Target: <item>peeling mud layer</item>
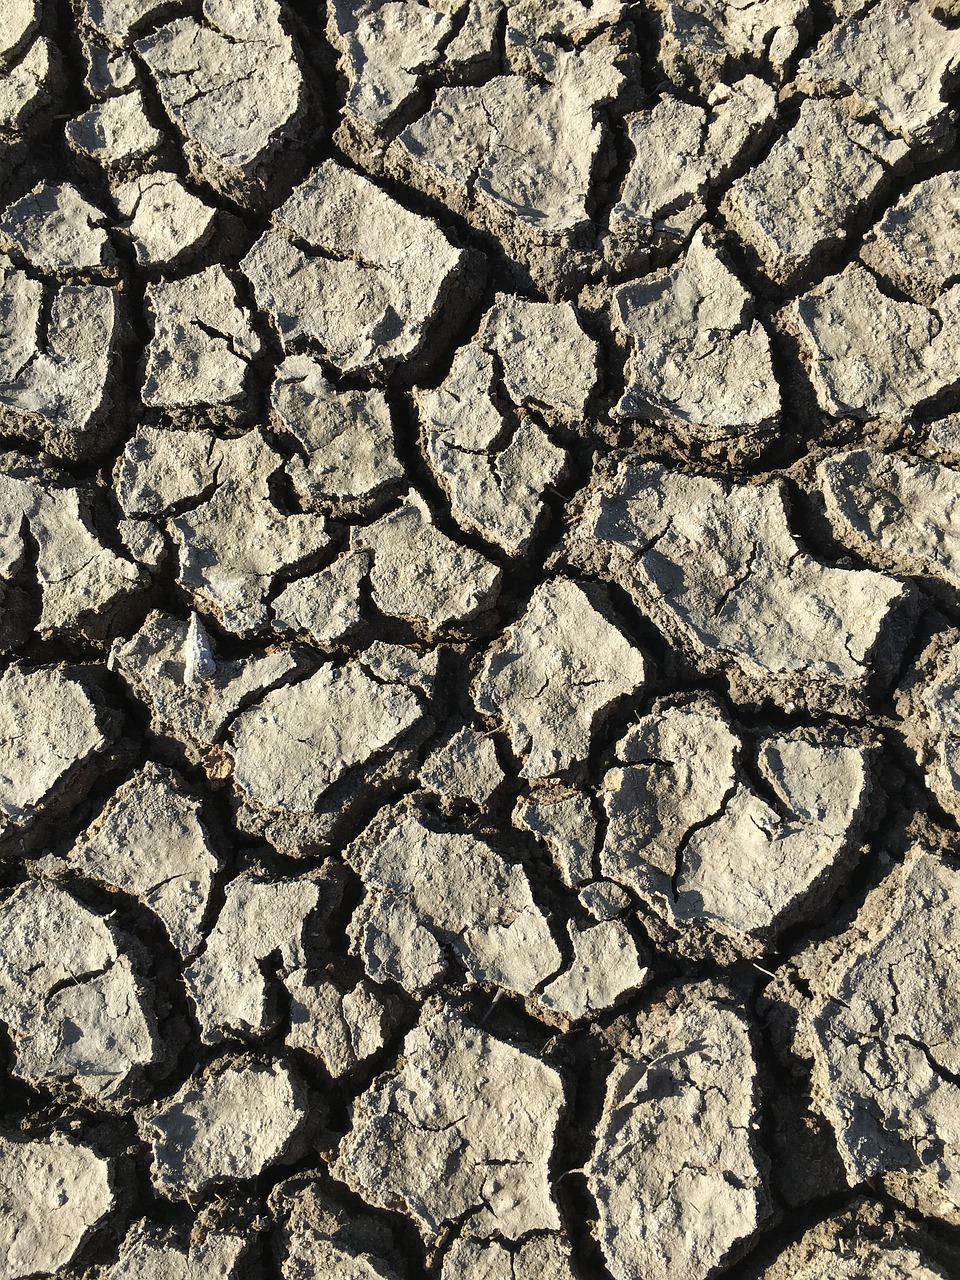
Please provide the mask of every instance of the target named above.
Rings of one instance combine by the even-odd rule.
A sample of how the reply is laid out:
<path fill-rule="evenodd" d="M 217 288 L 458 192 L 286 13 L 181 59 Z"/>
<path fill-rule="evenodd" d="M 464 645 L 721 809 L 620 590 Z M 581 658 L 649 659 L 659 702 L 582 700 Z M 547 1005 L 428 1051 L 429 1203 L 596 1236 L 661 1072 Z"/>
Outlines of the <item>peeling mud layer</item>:
<path fill-rule="evenodd" d="M 0 1280 L 957 1280 L 960 1268 L 960 4 L 937 0 L 0 0 Z"/>

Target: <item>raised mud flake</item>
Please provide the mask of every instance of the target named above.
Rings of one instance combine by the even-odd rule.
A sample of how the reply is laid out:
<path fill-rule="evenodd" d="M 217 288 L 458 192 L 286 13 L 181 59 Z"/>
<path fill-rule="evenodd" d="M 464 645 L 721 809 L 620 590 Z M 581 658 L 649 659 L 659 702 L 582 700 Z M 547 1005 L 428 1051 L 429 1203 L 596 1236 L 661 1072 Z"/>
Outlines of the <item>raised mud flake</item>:
<path fill-rule="evenodd" d="M 373 182 L 327 159 L 299 186 L 273 216 L 271 227 L 254 245 L 240 265 L 252 283 L 259 305 L 271 316 L 286 349 L 312 344 L 341 372 L 388 369 L 418 354 L 447 305 L 460 304 L 466 257 L 433 222 L 402 207 Z"/>
<path fill-rule="evenodd" d="M 907 743 L 914 750 L 919 764 L 925 771 L 926 784 L 946 812 L 960 819 L 960 632 L 949 631 L 933 640 L 905 681 L 898 699 L 898 709 Z"/>
<path fill-rule="evenodd" d="M 362 658 L 341 666 L 327 665 L 303 681 L 277 689 L 235 718 L 231 733 L 235 786 L 243 802 L 242 822 L 251 829 L 263 832 L 283 852 L 297 856 L 324 844 L 354 804 L 368 803 L 379 787 L 392 785 L 397 771 L 407 768 L 407 753 L 414 740 L 419 743 L 432 724 L 425 715 L 421 698 L 401 679 L 375 679 L 364 670 Z"/>
<path fill-rule="evenodd" d="M 172 268 L 209 242 L 219 218 L 217 210 L 191 193 L 174 173 L 157 171 L 118 185 L 113 192 L 121 216 L 127 221 L 121 223 L 119 229 L 128 238 L 140 266 Z"/>
<path fill-rule="evenodd" d="M 351 546 L 369 552 L 372 558 L 369 578 L 373 603 L 384 615 L 407 619 L 432 633 L 448 626 L 466 623 L 496 602 L 501 582 L 501 570 L 477 552 L 453 541 L 437 529 L 426 502 L 412 490 L 401 507 L 367 526 L 351 530 Z"/>
<path fill-rule="evenodd" d="M 641 988 L 648 979 L 649 969 L 641 965 L 637 946 L 627 928 L 620 921 L 610 920 L 581 928 L 571 921 L 567 926 L 573 949 L 573 958 L 567 969 L 544 988 L 539 998 L 544 1007 L 574 1021 L 590 1017 L 611 1008 Z"/>
<path fill-rule="evenodd" d="M 939 174 L 916 185 L 903 195 L 885 214 L 860 252 L 860 259 L 880 277 L 888 280 L 914 300 L 932 305 L 940 293 L 960 281 L 960 254 L 956 242 L 956 231 L 960 218 L 960 173 L 953 171 Z"/>
<path fill-rule="evenodd" d="M 452 512 L 457 521 L 513 555 L 523 554 L 546 518 L 543 491 L 556 483 L 565 469 L 565 452 L 554 443 L 540 424 L 527 416 L 529 411 L 564 424 L 578 426 L 597 380 L 597 346 L 582 330 L 571 305 L 533 302 L 501 294 L 487 313 L 475 340 L 456 354 L 449 375 L 436 390 L 417 392 L 426 455 L 437 478 L 449 496 Z M 497 402 L 504 393 L 511 408 Z"/>
<path fill-rule="evenodd" d="M 44 286 L 13 269 L 8 259 L 0 254 L 0 427 L 10 435 L 40 442 L 47 453 L 58 460 L 83 461 L 103 450 L 122 428 L 122 416 L 115 412 L 115 363 L 122 329 L 118 291 L 97 285 Z"/>
<path fill-rule="evenodd" d="M 516 756 L 522 761 L 521 776 L 536 779 L 559 774 L 587 760 L 595 731 L 617 700 L 642 688 L 647 675 L 645 659 L 614 624 L 598 611 L 582 588 L 567 579 L 554 579 L 537 586 L 521 619 L 506 631 L 498 647 L 488 654 L 475 686 L 477 710 L 504 722 Z"/>
<path fill-rule="evenodd" d="M 850 1185 L 878 1178 L 888 1191 L 928 1214 L 957 1224 L 960 1219 L 960 1090 L 957 1086 L 960 960 L 960 917 L 957 910 L 957 871 L 936 856 L 915 849 L 868 899 L 850 930 L 833 944 L 810 947 L 797 964 L 812 993 L 808 1002 L 796 996 L 814 1060 L 814 1100 L 833 1126 Z"/>
<path fill-rule="evenodd" d="M 39 272 L 56 276 L 112 271 L 115 267 L 115 259 L 109 236 L 104 228 L 108 222 L 105 214 L 88 200 L 73 184 L 42 182 L 25 196 L 7 207 L 0 218 L 0 246 L 9 253 L 25 260 Z"/>
<path fill-rule="evenodd" d="M 874 275 L 856 262 L 789 304 L 781 314 L 782 325 L 796 337 L 820 406 L 829 416 L 868 419 L 881 416 L 907 417 L 927 401 L 956 386 L 957 329 L 960 312 L 960 284 L 943 291 L 931 307 L 891 297 L 880 288 Z"/>
<path fill-rule="evenodd" d="M 171 1232 L 147 1223 L 138 1223 L 129 1231 L 122 1244 L 119 1260 L 105 1272 L 104 1280 L 208 1280 L 215 1276 L 220 1280 L 235 1280 L 243 1274 L 243 1256 L 248 1250 L 249 1240 L 243 1236 L 223 1231 L 210 1231 L 200 1239 L 185 1242 Z"/>
<path fill-rule="evenodd" d="M 592 879 L 598 826 L 589 798 L 584 792 L 560 786 L 537 787 L 530 794 L 519 799 L 513 813 L 514 824 L 538 837 L 546 844 L 565 884 L 574 887 Z"/>
<path fill-rule="evenodd" d="M 21 1142 L 0 1135 L 0 1273 L 4 1280 L 18 1280 L 22 1277 L 50 1274 L 69 1264 L 88 1237 L 104 1222 L 115 1206 L 112 1163 L 85 1147 L 54 1133 L 49 1139 Z"/>
<path fill-rule="evenodd" d="M 185 958 L 198 950 L 214 876 L 221 863 L 200 817 L 201 803 L 182 789 L 182 781 L 175 772 L 149 763 L 119 788 L 100 815 L 71 850 L 70 860 L 79 873 L 135 896 L 160 919 L 173 945 Z"/>
<path fill-rule="evenodd" d="M 183 971 L 186 988 L 193 1003 L 204 1043 L 215 1044 L 226 1038 L 264 1038 L 277 1028 L 281 1015 L 276 980 L 270 980 L 263 966 L 278 961 L 282 971 L 301 969 L 310 959 L 310 945 L 319 929 L 319 915 L 329 912 L 339 899 L 340 885 L 333 874 L 317 880 L 269 881 L 244 872 L 227 886 L 225 903 L 207 937 L 204 952 Z"/>
<path fill-rule="evenodd" d="M 464 1236 L 457 1239 L 444 1257 L 440 1275 L 442 1280 L 578 1280 L 579 1271 L 575 1269 L 570 1244 L 561 1233 L 549 1233 L 532 1237 L 518 1245 L 510 1247 L 499 1241 L 474 1239 Z"/>
<path fill-rule="evenodd" d="M 268 1167 L 297 1155 L 297 1138 L 307 1115 L 306 1089 L 296 1074 L 281 1063 L 265 1064 L 243 1061 L 216 1064 L 190 1079 L 173 1099 L 138 1116 L 141 1133 L 152 1149 L 152 1181 L 159 1194 L 188 1199 L 199 1196 L 216 1184 L 255 1179 Z"/>
<path fill-rule="evenodd" d="M 305 637 L 312 643 L 321 647 L 333 645 L 345 639 L 362 624 L 360 585 L 368 576 L 371 558 L 365 551 L 351 551 L 341 556 L 331 565 L 317 573 L 297 579 L 273 598 L 274 630 L 281 633 L 294 632 Z"/>
<path fill-rule="evenodd" d="M 888 1209 L 881 1221 L 873 1205 L 864 1199 L 855 1201 L 851 1209 L 812 1226 L 763 1271 L 758 1280 L 861 1280 L 867 1276 L 880 1280 L 949 1280 L 945 1260 L 936 1259 L 928 1253 L 923 1236 L 905 1215 L 891 1215 Z"/>
<path fill-rule="evenodd" d="M 327 25 L 328 37 L 340 54 L 340 67 L 349 82 L 344 109 L 353 126 L 373 139 L 378 132 L 384 131 L 418 92 L 425 73 L 435 67 L 454 30 L 450 3 L 441 3 L 435 7 L 406 0 L 340 0 L 330 7 Z"/>
<path fill-rule="evenodd" d="M 123 939 L 103 920 L 62 889 L 33 879 L 18 887 L 1 902 L 2 942 L 0 946 L 0 1015 L 14 1042 L 13 1074 L 36 1085 L 66 1083 L 99 1102 L 122 1097 L 136 1087 L 144 1070 L 160 1058 L 163 1049 L 156 1033 L 149 995 L 122 948 Z"/>
<path fill-rule="evenodd" d="M 191 760 L 219 758 L 216 750 L 234 714 L 276 684 L 299 673 L 303 658 L 289 650 L 268 651 L 248 658 L 229 661 L 217 658 L 195 614 L 189 623 L 161 613 L 153 613 L 130 641 L 115 640 L 108 662 L 109 668 L 118 671 L 133 693 L 150 709 L 152 732 L 163 739 L 169 737 L 182 744 Z"/>
<path fill-rule="evenodd" d="M 295 450 L 285 467 L 299 499 L 307 510 L 322 510 L 329 506 L 339 513 L 365 513 L 402 485 L 405 473 L 395 451 L 393 426 L 389 406 L 382 390 L 335 390 L 324 377 L 320 363 L 309 356 L 290 356 L 279 365 L 271 393 L 271 428 Z"/>
<path fill-rule="evenodd" d="M 814 51 L 800 63 L 797 73 L 797 87 L 810 95 L 846 97 L 855 110 L 875 114 L 885 129 L 900 134 L 908 143 L 942 149 L 949 145 L 953 134 L 947 100 L 960 68 L 960 31 L 942 26 L 923 4 L 915 5 L 906 0 L 882 0 L 865 13 L 856 13 L 824 35 Z"/>
<path fill-rule="evenodd" d="M 763 0 L 750 4 L 728 4 L 721 0 L 655 0 L 653 7 L 659 29 L 659 59 L 670 79 L 682 89 L 698 88 L 705 97 L 730 71 L 734 74 L 743 61 L 756 68 L 765 79 L 781 80 L 807 25 L 807 5 L 804 0 Z"/>
<path fill-rule="evenodd" d="M 403 1004 L 383 986 L 365 979 L 352 983 L 337 980 L 324 970 L 310 971 L 299 969 L 284 977 L 284 984 L 290 996 L 290 1028 L 286 1037 L 287 1048 L 299 1050 L 319 1058 L 330 1075 L 336 1080 L 349 1074 L 385 1046 L 394 1032 L 404 1012 Z"/>
<path fill-rule="evenodd" d="M 391 1231 L 379 1216 L 342 1208 L 317 1182 L 293 1179 L 279 1186 L 271 1195 L 269 1205 L 279 1223 L 275 1244 L 282 1280 L 312 1280 L 327 1275 L 349 1280 L 400 1280 L 405 1271 Z"/>
<path fill-rule="evenodd" d="M 33 40 L 19 61 L 7 68 L 0 57 L 0 171 L 4 176 L 26 156 L 30 142 L 49 120 L 52 108 L 62 88 L 60 55 L 51 41 L 42 36 Z"/>
<path fill-rule="evenodd" d="M 420 771 L 420 781 L 422 786 L 440 797 L 441 801 L 453 803 L 467 801 L 479 807 L 486 806 L 505 779 L 492 740 L 469 726 L 464 726 L 431 752 Z"/>
<path fill-rule="evenodd" d="M 955 470 L 924 461 L 863 448 L 832 456 L 817 465 L 817 478 L 825 501 L 827 515 L 838 541 L 861 556 L 899 574 L 928 577 L 947 585 L 951 596 L 960 588 L 960 476 Z"/>
<path fill-rule="evenodd" d="M 626 390 L 616 410 L 622 418 L 653 418 L 703 441 L 718 441 L 770 430 L 778 423 L 781 404 L 779 387 L 773 370 L 768 335 L 754 315 L 753 300 L 702 232 L 696 234 L 680 267 L 662 277 L 620 286 L 613 294 L 612 313 L 615 326 L 630 345 Z"/>
<path fill-rule="evenodd" d="M 184 140 L 183 152 L 194 178 L 241 202 L 259 201 L 268 189 L 284 149 L 300 140 L 306 108 L 306 93 L 295 45 L 282 24 L 280 6 L 271 0 L 202 0 L 203 23 L 190 18 L 176 19 L 136 43 L 136 49 L 154 78 L 163 106 Z"/>
<path fill-rule="evenodd" d="M 267 626 L 269 619 L 269 597 L 278 573 L 295 570 L 327 547 L 330 541 L 324 517 L 310 513 L 285 513 L 277 507 L 271 493 L 271 479 L 282 467 L 282 460 L 269 446 L 258 428 L 239 438 L 219 442 L 217 467 L 212 478 L 215 488 L 208 500 L 170 519 L 168 525 L 179 552 L 178 582 L 195 596 L 198 602 L 212 611 L 225 631 L 248 635 Z"/>
<path fill-rule="evenodd" d="M 617 270 L 636 264 L 646 269 L 652 252 L 657 258 L 673 258 L 707 215 L 706 198 L 711 187 L 725 178 L 733 167 L 745 162 L 773 128 L 777 103 L 772 89 L 754 76 L 744 76 L 731 86 L 719 85 L 710 93 L 706 109 L 665 94 L 650 109 L 625 117 L 629 141 L 635 153 L 619 198 L 610 212 L 604 254 Z"/>
<path fill-rule="evenodd" d="M 24 51 L 35 33 L 40 21 L 39 0 L 10 0 L 9 4 L 5 5 L 0 21 L 0 66 L 4 71 Z"/>
<path fill-rule="evenodd" d="M 565 254 L 580 242 L 592 239 L 590 194 L 606 131 L 600 121 L 601 109 L 617 96 L 624 79 L 617 67 L 618 49 L 600 42 L 581 50 L 554 49 L 543 54 L 536 78 L 503 74 L 479 86 L 447 86 L 438 90 L 431 108 L 392 142 L 385 155 L 388 168 L 429 194 L 440 198 L 470 221 L 500 237 L 510 255 L 523 262 L 551 288 L 566 274 Z"/>
<path fill-rule="evenodd" d="M 713 668 L 733 664 L 773 698 L 792 692 L 814 698 L 820 689 L 860 691 L 874 674 L 890 671 L 907 637 L 900 634 L 900 617 L 913 599 L 909 586 L 871 571 L 834 568 L 806 554 L 789 527 L 783 492 L 778 484 L 742 486 L 701 476 L 675 474 L 657 464 L 623 465 L 599 479 L 568 545 L 574 561 L 619 584 L 673 639 L 691 648 L 698 660 Z"/>
<path fill-rule="evenodd" d="M 420 995 L 444 970 L 443 949 L 449 950 L 465 966 L 469 980 L 496 984 L 527 997 L 559 968 L 561 960 L 546 919 L 534 900 L 524 868 L 510 863 L 489 844 L 471 835 L 428 827 L 417 812 L 388 811 L 354 844 L 352 856 L 367 892 L 350 926 L 352 944 L 373 981 L 396 981 L 413 995 Z"/>
<path fill-rule="evenodd" d="M 138 88 L 93 105 L 87 111 L 65 125 L 65 135 L 70 147 L 79 158 L 95 162 L 108 172 L 124 174 L 145 164 L 158 152 L 163 142 L 163 135 L 151 123 L 146 113 L 144 97 Z"/>
<path fill-rule="evenodd" d="M 343 1141 L 331 1172 L 378 1207 L 403 1208 L 429 1237 L 436 1237 L 448 1223 L 482 1235 L 514 1240 L 532 1231 L 560 1229 L 560 1219 L 547 1177 L 554 1136 L 564 1099 L 558 1073 L 528 1054 L 469 1024 L 448 1006 L 437 1010 L 427 1009 L 404 1041 L 402 1065 L 396 1074 L 382 1076 L 354 1103 L 352 1128 Z"/>
<path fill-rule="evenodd" d="M 642 1017 L 637 1035 L 608 1078 L 605 1107 L 587 1176 L 600 1213 L 596 1233 L 609 1270 L 616 1280 L 631 1280 L 640 1274 L 648 1280 L 703 1280 L 734 1259 L 771 1213 L 765 1189 L 766 1163 L 757 1144 L 758 1110 L 755 1061 L 745 1018 L 706 985 L 682 988 Z"/>
<path fill-rule="evenodd" d="M 247 397 L 248 365 L 261 349 L 247 309 L 238 302 L 234 285 L 221 267 L 215 266 L 181 280 L 147 285 L 146 304 L 154 332 L 147 349 L 145 377 L 141 395 L 145 406 L 177 410 L 242 404 Z"/>
<path fill-rule="evenodd" d="M 626 885 L 676 926 L 710 925 L 743 946 L 774 939 L 786 926 L 816 913 L 843 882 L 857 853 L 855 837 L 865 815 L 871 790 L 868 750 L 808 733 L 787 735 L 763 734 L 750 747 L 712 700 L 659 710 L 639 720 L 616 750 L 622 764 L 605 775 L 603 791 L 608 820 L 599 866 L 603 875 Z"/>
<path fill-rule="evenodd" d="M 822 262 L 824 255 L 845 242 L 849 225 L 879 197 L 908 154 L 907 143 L 868 120 L 860 121 L 842 104 L 829 100 L 805 100 L 801 105 L 798 123 L 775 143 L 765 159 L 734 184 L 720 207 L 729 224 L 759 262 L 763 271 L 779 285 L 789 284 Z"/>
<path fill-rule="evenodd" d="M 0 541 L 3 547 L 0 586 L 3 595 L 23 574 L 34 580 L 42 600 L 36 629 L 42 638 L 101 638 L 126 600 L 141 586 L 141 575 L 137 567 L 104 544 L 93 528 L 88 491 L 65 487 L 55 482 L 60 477 L 17 455 L 0 455 L 4 473 L 0 478 Z M 34 549 L 33 566 L 28 565 L 31 545 Z"/>
<path fill-rule="evenodd" d="M 116 717 L 81 682 L 82 670 L 47 665 L 30 670 L 16 663 L 0 675 L 0 842 L 12 848 L 44 812 L 56 813 L 81 799 L 97 776 L 102 774 L 105 756 L 117 735 Z"/>

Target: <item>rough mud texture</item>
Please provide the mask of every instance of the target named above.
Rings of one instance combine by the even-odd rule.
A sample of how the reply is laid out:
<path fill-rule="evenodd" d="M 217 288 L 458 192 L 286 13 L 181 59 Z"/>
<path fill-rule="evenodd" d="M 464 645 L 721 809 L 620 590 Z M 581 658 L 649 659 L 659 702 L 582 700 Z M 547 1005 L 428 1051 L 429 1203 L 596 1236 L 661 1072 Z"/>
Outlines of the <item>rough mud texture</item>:
<path fill-rule="evenodd" d="M 0 0 L 0 1280 L 954 1280 L 960 1263 L 960 4 L 933 0 Z"/>

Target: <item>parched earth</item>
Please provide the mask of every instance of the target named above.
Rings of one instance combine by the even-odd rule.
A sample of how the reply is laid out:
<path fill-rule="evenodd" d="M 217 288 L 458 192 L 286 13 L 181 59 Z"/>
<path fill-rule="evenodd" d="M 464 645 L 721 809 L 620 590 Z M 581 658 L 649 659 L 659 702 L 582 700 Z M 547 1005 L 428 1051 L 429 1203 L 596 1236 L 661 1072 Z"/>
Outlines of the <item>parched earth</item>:
<path fill-rule="evenodd" d="M 737 1280 L 949 1280 L 960 1275 L 960 488 L 960 9 L 952 0 L 148 0 L 1 0 L 0 37 L 0 1280 Z"/>

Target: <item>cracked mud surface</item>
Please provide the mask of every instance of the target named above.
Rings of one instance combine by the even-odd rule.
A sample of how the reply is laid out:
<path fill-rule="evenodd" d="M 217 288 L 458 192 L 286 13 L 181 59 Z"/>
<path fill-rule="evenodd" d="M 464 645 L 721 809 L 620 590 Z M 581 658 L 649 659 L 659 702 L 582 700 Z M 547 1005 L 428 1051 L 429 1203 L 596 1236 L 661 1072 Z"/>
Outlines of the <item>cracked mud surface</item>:
<path fill-rule="evenodd" d="M 0 23 L 0 1280 L 713 1280 L 952 1280 L 960 1271 L 960 27 L 954 0 L 327 0 L 5 0 Z"/>

